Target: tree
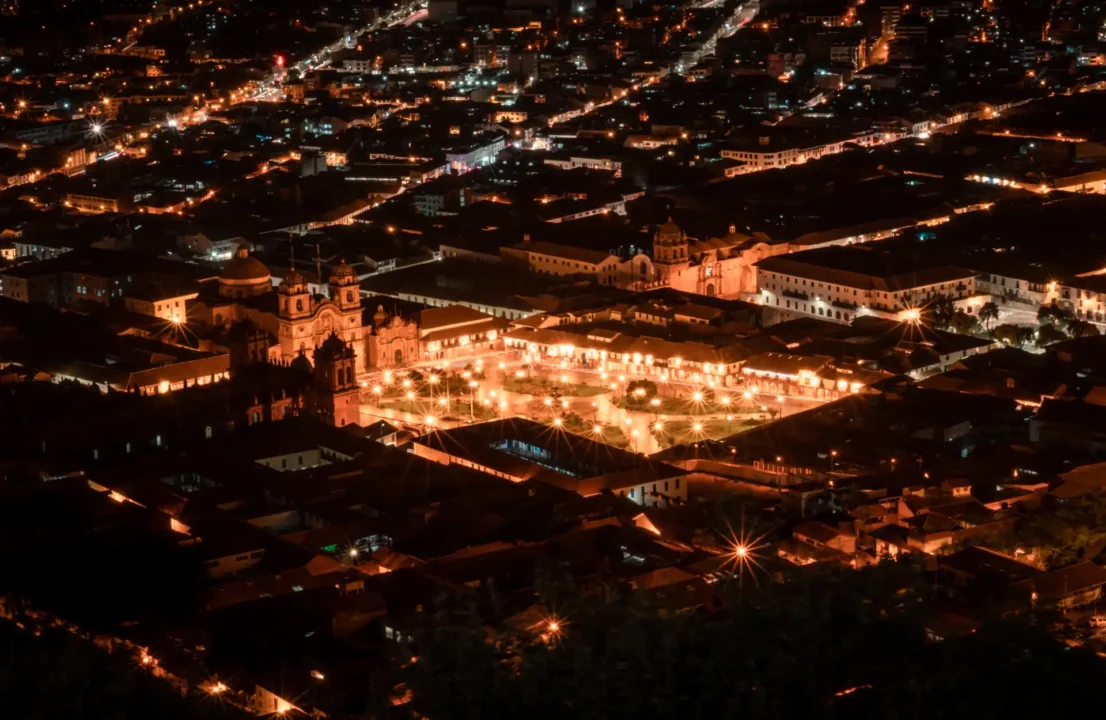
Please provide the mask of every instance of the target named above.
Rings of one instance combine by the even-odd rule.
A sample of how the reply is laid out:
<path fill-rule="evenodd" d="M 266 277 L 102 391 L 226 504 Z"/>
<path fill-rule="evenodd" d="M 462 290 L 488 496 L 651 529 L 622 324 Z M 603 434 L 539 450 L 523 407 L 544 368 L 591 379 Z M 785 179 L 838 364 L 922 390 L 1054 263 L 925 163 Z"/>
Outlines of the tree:
<path fill-rule="evenodd" d="M 1043 347 L 1068 339 L 1068 335 L 1054 325 L 1046 323 L 1040 326 L 1036 335 L 1036 346 Z"/>
<path fill-rule="evenodd" d="M 629 382 L 626 388 L 627 398 L 634 403 L 647 403 L 653 398 L 657 396 L 659 389 L 655 382 L 645 379 L 640 379 Z"/>
<path fill-rule="evenodd" d="M 1072 318 L 1071 312 L 1069 310 L 1059 307 L 1054 300 L 1050 305 L 1040 307 L 1037 314 L 1039 325 L 1051 324 L 1056 325 L 1063 324 Z"/>
<path fill-rule="evenodd" d="M 1037 550 L 1047 565 L 1054 567 L 1067 565 L 1080 560 L 1093 558 L 1084 556 L 1088 549 L 1099 550 L 1106 541 L 1106 527 L 1102 522 L 1106 517 L 1106 497 L 1092 496 L 1085 506 L 1062 505 L 1056 508 L 1042 510 L 1029 516 L 1020 523 L 1016 531 L 1018 539 L 1024 548 Z"/>
<path fill-rule="evenodd" d="M 538 623 L 506 629 L 489 642 L 486 628 L 498 623 L 473 606 L 442 615 L 428 632 L 417 638 L 417 662 L 409 661 L 414 652 L 400 647 L 392 664 L 412 698 L 406 713 L 445 720 L 524 715 L 531 720 L 562 719 L 714 717 L 719 714 L 751 720 L 808 717 L 881 718 L 894 706 L 903 719 L 1051 716 L 1106 701 L 1106 690 L 1098 680 L 1105 664 L 1087 650 L 1066 648 L 1037 628 L 1015 622 L 987 621 L 972 635 L 927 643 L 928 599 L 919 566 L 885 563 L 858 571 L 842 569 L 803 573 L 790 583 L 722 578 L 714 587 L 713 613 L 667 613 L 611 579 L 594 594 L 568 587 L 542 598 Z M 558 619 L 555 633 L 548 630 L 550 618 Z"/>
<path fill-rule="evenodd" d="M 928 324 L 938 329 L 944 329 L 948 328 L 957 310 L 953 301 L 948 295 L 940 294 L 933 298 L 925 309 L 925 314 L 929 316 Z"/>
<path fill-rule="evenodd" d="M 997 326 L 991 330 L 991 336 L 994 340 L 1010 346 L 1021 348 L 1033 340 L 1034 329 L 1029 326 L 1020 326 L 1012 324 L 1003 324 Z"/>
<path fill-rule="evenodd" d="M 957 310 L 950 319 L 947 325 L 948 330 L 961 334 L 973 334 L 979 331 L 981 327 L 979 319 L 970 315 L 963 311 Z"/>
<path fill-rule="evenodd" d="M 978 315 L 979 320 L 983 323 L 984 327 L 989 330 L 992 322 L 996 321 L 1000 315 L 1000 311 L 998 305 L 992 301 L 989 301 L 980 308 Z"/>
<path fill-rule="evenodd" d="M 1081 338 L 1101 335 L 1097 327 L 1089 321 L 1073 318 L 1067 321 L 1066 331 L 1074 338 Z"/>

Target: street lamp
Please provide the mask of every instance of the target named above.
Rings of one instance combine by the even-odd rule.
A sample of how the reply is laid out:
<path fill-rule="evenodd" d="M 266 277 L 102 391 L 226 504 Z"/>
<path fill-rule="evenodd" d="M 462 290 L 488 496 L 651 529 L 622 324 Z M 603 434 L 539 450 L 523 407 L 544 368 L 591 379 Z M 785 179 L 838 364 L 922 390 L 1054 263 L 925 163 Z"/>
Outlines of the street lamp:
<path fill-rule="evenodd" d="M 474 380 L 469 382 L 470 394 L 470 415 L 475 419 L 474 411 L 474 407 L 475 391 L 479 384 Z"/>
<path fill-rule="evenodd" d="M 832 473 L 834 470 L 835 459 L 837 455 L 837 450 L 830 450 L 830 469 Z"/>
<path fill-rule="evenodd" d="M 377 408 L 380 406 L 380 398 L 382 391 L 382 387 L 379 385 L 374 385 L 372 389 L 373 394 L 375 395 Z"/>

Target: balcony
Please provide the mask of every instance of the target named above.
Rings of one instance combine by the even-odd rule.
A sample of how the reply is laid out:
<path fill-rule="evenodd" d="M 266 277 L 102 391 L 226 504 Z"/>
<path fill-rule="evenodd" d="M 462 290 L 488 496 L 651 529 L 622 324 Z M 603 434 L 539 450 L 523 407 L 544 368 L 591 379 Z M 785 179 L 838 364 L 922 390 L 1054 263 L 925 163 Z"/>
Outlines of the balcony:
<path fill-rule="evenodd" d="M 789 289 L 784 289 L 781 293 L 782 296 L 803 301 L 809 301 L 811 297 L 807 293 Z"/>
<path fill-rule="evenodd" d="M 835 299 L 830 303 L 834 306 L 839 308 L 846 309 L 852 311 L 856 311 L 859 307 L 856 302 L 852 302 L 845 300 Z"/>

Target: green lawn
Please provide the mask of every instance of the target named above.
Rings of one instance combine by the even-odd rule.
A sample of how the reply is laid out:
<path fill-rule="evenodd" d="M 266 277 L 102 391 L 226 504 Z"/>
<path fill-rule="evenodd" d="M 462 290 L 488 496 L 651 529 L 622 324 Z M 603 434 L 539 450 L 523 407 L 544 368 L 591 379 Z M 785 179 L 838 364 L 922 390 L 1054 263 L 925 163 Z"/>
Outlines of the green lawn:
<path fill-rule="evenodd" d="M 507 377 L 503 384 L 504 390 L 521 394 L 526 394 L 543 397 L 555 394 L 564 397 L 591 397 L 604 394 L 608 391 L 604 388 L 593 385 L 577 383 L 562 383 L 540 378 L 527 378 Z"/>
<path fill-rule="evenodd" d="M 665 448 L 681 444 L 688 444 L 707 439 L 718 440 L 762 424 L 762 421 L 755 419 L 709 419 L 701 422 L 702 428 L 700 432 L 694 429 L 695 422 L 690 420 L 672 420 L 665 422 L 663 428 L 660 432 L 654 431 L 654 435 L 661 446 Z"/>
<path fill-rule="evenodd" d="M 447 408 L 437 403 L 432 403 L 426 398 L 410 401 L 405 399 L 381 402 L 380 407 L 403 413 L 410 413 L 416 421 L 421 421 L 427 415 L 433 415 L 438 417 L 447 416 L 461 419 L 470 417 L 470 405 L 467 399 L 452 398 Z M 473 406 L 473 420 L 478 421 L 493 419 L 500 417 L 497 406 L 483 406 L 478 400 Z"/>
<path fill-rule="evenodd" d="M 577 415 L 569 414 L 563 418 L 563 429 L 608 444 L 621 449 L 628 449 L 630 445 L 629 440 L 621 428 L 615 425 L 602 425 L 602 432 L 597 436 L 594 430 L 594 424 L 585 421 Z"/>
<path fill-rule="evenodd" d="M 725 405 L 719 402 L 696 401 L 691 397 L 659 397 L 660 403 L 657 407 L 652 405 L 650 400 L 633 398 L 633 396 L 620 395 L 612 399 L 613 404 L 620 408 L 669 416 L 675 416 L 684 415 L 689 416 L 731 414 L 749 414 L 760 411 L 748 402 L 743 400 L 738 396 L 729 396 L 733 399 L 729 405 Z"/>

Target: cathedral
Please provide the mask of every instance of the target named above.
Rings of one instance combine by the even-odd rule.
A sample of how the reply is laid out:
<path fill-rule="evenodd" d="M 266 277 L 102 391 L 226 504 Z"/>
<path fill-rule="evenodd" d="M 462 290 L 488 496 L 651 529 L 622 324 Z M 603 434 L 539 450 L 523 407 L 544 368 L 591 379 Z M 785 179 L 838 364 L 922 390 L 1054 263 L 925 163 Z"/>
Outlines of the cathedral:
<path fill-rule="evenodd" d="M 739 298 L 744 294 L 757 293 L 756 262 L 766 257 L 788 252 L 788 243 L 774 244 L 763 234 L 746 235 L 737 233 L 733 225 L 724 237 L 701 240 L 689 237 L 670 219 L 666 224 L 659 227 L 654 236 L 653 263 L 657 279 L 660 283 L 681 291 L 714 297 Z"/>
<path fill-rule="evenodd" d="M 364 326 L 358 278 L 353 269 L 344 261 L 332 269 L 328 284 L 330 297 L 312 294 L 304 277 L 293 268 L 274 291 L 270 270 L 261 262 L 250 255 L 247 248 L 241 246 L 219 275 L 217 286 L 206 288 L 192 304 L 189 317 L 202 323 L 229 328 L 245 319 L 269 335 L 267 358 L 255 358 L 286 365 L 302 354 L 310 357 L 332 335 L 346 343 L 353 353 L 353 371 L 356 377 L 366 371 L 364 352 Z"/>

